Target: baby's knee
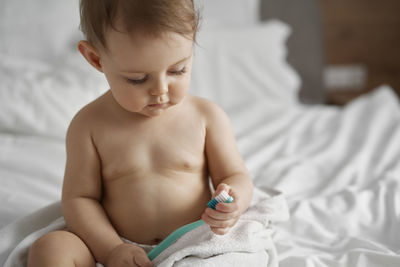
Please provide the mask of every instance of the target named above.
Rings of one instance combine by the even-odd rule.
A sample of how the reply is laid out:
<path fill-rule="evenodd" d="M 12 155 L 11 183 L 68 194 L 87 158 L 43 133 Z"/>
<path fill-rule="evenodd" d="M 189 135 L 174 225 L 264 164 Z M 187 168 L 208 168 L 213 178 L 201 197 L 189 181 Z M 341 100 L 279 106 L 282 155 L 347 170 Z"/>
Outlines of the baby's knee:
<path fill-rule="evenodd" d="M 82 261 L 92 263 L 93 260 L 89 251 L 79 237 L 67 231 L 54 231 L 46 234 L 36 240 L 30 248 L 28 258 L 28 266 L 51 266 L 51 263 L 59 262 L 59 266 L 69 266 L 69 262 L 78 262 Z M 86 265 L 81 266 L 88 266 L 92 264 Z M 63 261 L 62 265 L 60 261 Z M 44 264 L 45 262 L 50 264 Z"/>
<path fill-rule="evenodd" d="M 62 239 L 65 234 L 61 231 L 57 231 L 55 232 L 47 233 L 36 240 L 31 246 L 29 250 L 28 261 L 28 267 L 44 266 L 48 265 L 47 263 L 52 261 L 51 257 L 59 257 L 62 250 L 61 245 L 62 247 Z"/>
<path fill-rule="evenodd" d="M 56 232 L 51 232 L 44 235 L 37 239 L 33 244 L 30 249 L 30 253 L 39 253 L 43 251 L 45 251 L 47 255 L 50 251 L 54 252 L 66 245 L 65 243 L 70 237 L 69 238 L 69 233 L 65 231 L 54 231 Z"/>

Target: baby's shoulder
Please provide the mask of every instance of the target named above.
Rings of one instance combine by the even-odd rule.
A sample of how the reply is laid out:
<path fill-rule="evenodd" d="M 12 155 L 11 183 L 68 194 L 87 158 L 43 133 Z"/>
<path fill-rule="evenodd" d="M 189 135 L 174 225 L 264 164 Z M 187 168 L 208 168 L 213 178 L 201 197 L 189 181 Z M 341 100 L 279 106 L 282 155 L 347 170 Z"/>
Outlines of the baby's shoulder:
<path fill-rule="evenodd" d="M 208 122 L 217 120 L 226 120 L 227 116 L 224 110 L 219 106 L 215 103 L 209 100 L 200 97 L 194 96 L 191 97 L 192 105 L 201 117 L 202 117 Z"/>
<path fill-rule="evenodd" d="M 207 99 L 196 96 L 191 96 L 191 105 L 196 111 L 202 115 L 207 117 L 211 115 L 215 115 L 215 113 L 224 113 L 224 111 L 215 103 Z"/>
<path fill-rule="evenodd" d="M 102 101 L 102 96 L 101 96 L 96 99 L 92 101 L 84 106 L 75 114 L 70 123 L 69 127 L 69 131 L 81 131 L 79 132 L 90 131 L 93 127 L 93 126 L 97 124 L 100 118 L 104 116 L 104 108 L 102 108 L 103 103 L 102 105 L 103 99 Z"/>

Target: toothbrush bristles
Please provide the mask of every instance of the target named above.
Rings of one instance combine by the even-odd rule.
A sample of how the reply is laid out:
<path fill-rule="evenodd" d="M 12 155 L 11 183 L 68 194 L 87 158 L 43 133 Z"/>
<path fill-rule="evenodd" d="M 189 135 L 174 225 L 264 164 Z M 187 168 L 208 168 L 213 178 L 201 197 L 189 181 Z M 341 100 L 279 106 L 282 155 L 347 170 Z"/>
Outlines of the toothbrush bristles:
<path fill-rule="evenodd" d="M 226 191 L 222 191 L 221 193 L 214 198 L 208 202 L 207 206 L 213 209 L 215 209 L 215 207 L 218 203 L 227 202 L 232 202 L 233 200 L 233 199 Z"/>

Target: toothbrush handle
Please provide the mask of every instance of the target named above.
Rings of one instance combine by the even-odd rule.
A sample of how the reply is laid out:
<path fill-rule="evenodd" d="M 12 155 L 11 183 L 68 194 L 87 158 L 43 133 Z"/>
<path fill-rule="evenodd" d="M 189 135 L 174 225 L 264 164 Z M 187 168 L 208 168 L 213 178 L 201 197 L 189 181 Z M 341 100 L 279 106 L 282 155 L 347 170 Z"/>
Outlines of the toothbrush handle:
<path fill-rule="evenodd" d="M 179 228 L 173 232 L 165 239 L 149 252 L 148 255 L 149 259 L 152 260 L 155 258 L 163 251 L 167 248 L 179 238 L 183 235 L 192 230 L 204 224 L 205 223 L 203 220 L 199 220 L 192 223 L 183 226 Z"/>
<path fill-rule="evenodd" d="M 169 235 L 159 244 L 151 250 L 148 254 L 148 256 L 151 261 L 153 260 L 161 253 L 183 235 L 206 223 L 204 221 L 200 219 L 200 220 L 194 222 L 183 226 L 179 228 L 174 231 Z M 219 203 L 219 202 L 214 198 L 207 204 L 210 208 L 215 209 L 215 205 Z M 225 200 L 225 203 L 232 203 L 234 199 L 231 195 L 229 198 Z"/>

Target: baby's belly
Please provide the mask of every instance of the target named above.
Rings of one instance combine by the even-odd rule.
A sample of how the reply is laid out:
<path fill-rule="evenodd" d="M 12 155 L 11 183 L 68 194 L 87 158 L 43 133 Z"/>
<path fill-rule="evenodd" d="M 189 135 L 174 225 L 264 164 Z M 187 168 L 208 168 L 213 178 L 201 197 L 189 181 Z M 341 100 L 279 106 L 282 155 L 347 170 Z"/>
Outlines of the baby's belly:
<path fill-rule="evenodd" d="M 202 173 L 191 173 L 184 172 L 180 173 L 175 173 L 173 177 L 156 174 L 149 174 L 139 177 L 134 174 L 125 176 L 114 180 L 104 182 L 104 195 L 102 203 L 109 218 L 119 235 L 132 241 L 143 244 L 155 244 L 161 241 L 165 238 L 173 231 L 183 225 L 190 223 L 199 219 L 211 197 L 208 180 L 206 175 Z"/>

